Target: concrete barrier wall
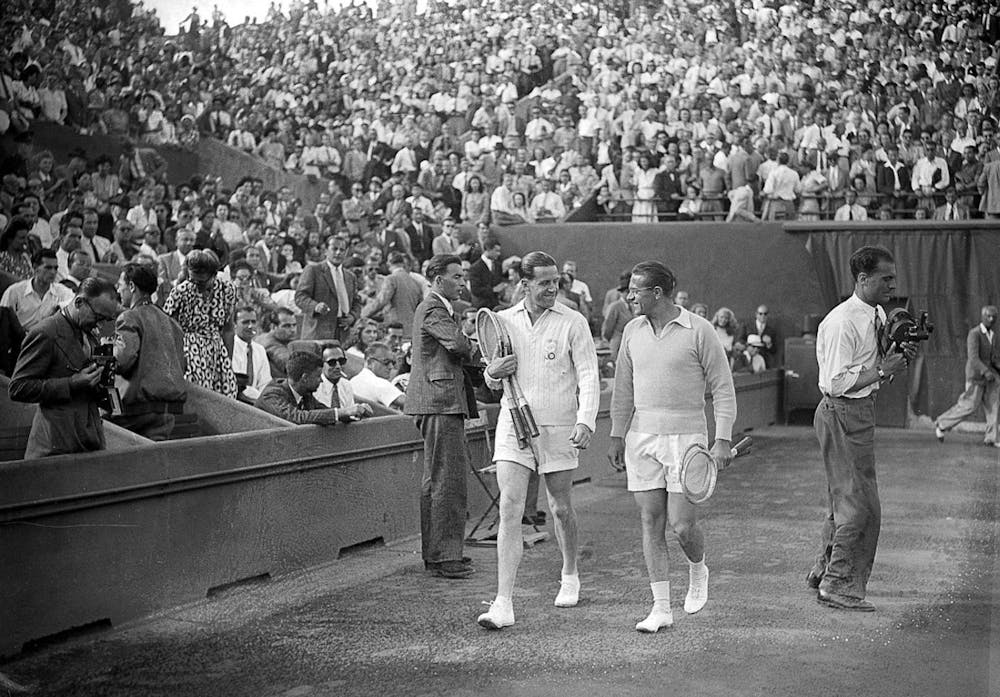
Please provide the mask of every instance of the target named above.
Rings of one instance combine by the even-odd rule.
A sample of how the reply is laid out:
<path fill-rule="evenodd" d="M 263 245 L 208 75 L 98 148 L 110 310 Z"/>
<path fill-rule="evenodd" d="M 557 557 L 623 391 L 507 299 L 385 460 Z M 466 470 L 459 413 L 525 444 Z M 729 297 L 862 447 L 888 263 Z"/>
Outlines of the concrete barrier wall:
<path fill-rule="evenodd" d="M 0 656 L 18 652 L 26 642 L 101 621 L 115 624 L 207 596 L 210 590 L 262 575 L 274 576 L 328 562 L 359 545 L 396 541 L 419 534 L 419 494 L 423 460 L 422 443 L 410 417 L 393 416 L 331 427 L 295 426 L 183 440 L 102 453 L 0 463 L 0 628 Z M 741 429 L 773 423 L 779 410 L 778 371 L 761 376 L 737 376 Z M 613 475 L 607 463 L 609 391 L 603 394 L 597 434 L 582 458 L 577 480 L 598 479 Z M 469 431 L 472 465 L 478 469 L 489 464 L 497 406 L 485 409 L 485 424 Z M 488 507 L 496 480 L 487 476 L 488 492 L 468 473 L 469 516 L 476 520 Z"/>

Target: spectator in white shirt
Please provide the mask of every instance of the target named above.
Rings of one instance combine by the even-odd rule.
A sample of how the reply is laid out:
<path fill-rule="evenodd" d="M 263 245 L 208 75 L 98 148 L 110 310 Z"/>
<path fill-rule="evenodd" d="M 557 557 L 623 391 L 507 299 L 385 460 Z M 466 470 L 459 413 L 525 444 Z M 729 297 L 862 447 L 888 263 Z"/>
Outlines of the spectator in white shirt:
<path fill-rule="evenodd" d="M 533 198 L 530 204 L 530 210 L 536 222 L 558 222 L 566 215 L 566 209 L 561 197 L 554 190 L 555 186 L 553 181 L 549 179 L 543 179 L 541 183 L 542 191 Z"/>
<path fill-rule="evenodd" d="M 950 175 L 947 161 L 938 155 L 936 145 L 933 141 L 927 140 L 924 146 L 925 153 L 923 157 L 919 158 L 914 165 L 911 177 L 912 188 L 920 198 L 920 206 L 931 210 L 935 209 L 933 197 L 935 193 L 947 189 L 950 183 Z"/>
<path fill-rule="evenodd" d="M 269 360 L 264 346 L 252 340 L 257 333 L 258 322 L 257 313 L 254 307 L 249 305 L 242 305 L 236 309 L 235 332 L 231 363 L 233 372 L 241 389 L 238 396 L 240 401 L 254 403 L 261 391 L 272 379 Z"/>
<path fill-rule="evenodd" d="M 58 271 L 57 253 L 50 249 L 43 249 L 36 252 L 32 258 L 34 273 L 32 278 L 14 283 L 7 288 L 0 299 L 0 306 L 12 309 L 24 331 L 28 331 L 40 321 L 48 317 L 70 303 L 75 295 L 67 286 L 55 282 Z"/>
<path fill-rule="evenodd" d="M 787 152 L 781 152 L 778 156 L 778 165 L 771 170 L 764 185 L 762 192 L 765 197 L 765 211 L 762 217 L 766 220 L 778 219 L 779 213 L 783 213 L 786 220 L 794 219 L 795 215 L 794 201 L 799 192 L 800 180 L 798 173 L 789 167 L 789 156 Z"/>
<path fill-rule="evenodd" d="M 344 350 L 339 343 L 331 342 L 325 345 L 322 356 L 324 364 L 321 377 L 321 382 L 314 395 L 318 401 L 326 407 L 338 409 L 338 416 L 341 421 L 352 421 L 373 415 L 373 409 L 369 404 L 356 402 L 351 382 L 343 375 L 343 368 L 347 361 Z"/>
<path fill-rule="evenodd" d="M 365 367 L 350 380 L 356 398 L 401 411 L 405 405 L 405 394 L 390 382 L 390 377 L 395 365 L 395 357 L 389 346 L 381 342 L 373 342 L 367 348 L 365 354 Z"/>
<path fill-rule="evenodd" d="M 834 221 L 864 221 L 868 220 L 867 210 L 862 206 L 857 203 L 857 192 L 853 189 L 847 189 L 845 193 L 845 204 L 839 207 L 835 213 Z"/>

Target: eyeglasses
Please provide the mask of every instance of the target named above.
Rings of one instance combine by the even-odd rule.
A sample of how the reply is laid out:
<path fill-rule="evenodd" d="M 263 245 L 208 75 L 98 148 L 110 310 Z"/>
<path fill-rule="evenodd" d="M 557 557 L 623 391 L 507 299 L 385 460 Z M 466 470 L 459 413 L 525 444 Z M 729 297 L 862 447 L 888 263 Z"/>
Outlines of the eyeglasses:
<path fill-rule="evenodd" d="M 84 299 L 84 303 L 89 307 L 95 318 L 99 322 L 114 320 L 116 316 L 101 313 L 96 310 L 90 300 Z"/>
<path fill-rule="evenodd" d="M 337 365 L 344 366 L 347 362 L 346 356 L 345 358 L 332 358 L 325 361 L 325 364 L 329 366 Z"/>
<path fill-rule="evenodd" d="M 394 362 L 392 359 L 381 359 L 373 357 L 368 359 L 379 363 L 385 366 L 391 367 Z"/>
<path fill-rule="evenodd" d="M 758 311 L 757 314 L 760 315 L 768 315 L 768 312 L 766 311 Z"/>

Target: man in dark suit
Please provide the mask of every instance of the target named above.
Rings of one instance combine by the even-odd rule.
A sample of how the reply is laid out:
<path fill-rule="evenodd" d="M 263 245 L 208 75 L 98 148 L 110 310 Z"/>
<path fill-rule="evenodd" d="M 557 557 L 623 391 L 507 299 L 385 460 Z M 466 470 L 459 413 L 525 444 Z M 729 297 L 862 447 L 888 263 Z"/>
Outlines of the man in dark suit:
<path fill-rule="evenodd" d="M 1000 448 L 997 436 L 998 405 L 1000 405 L 1000 338 L 997 334 L 996 325 L 998 310 L 996 306 L 990 305 L 981 308 L 981 323 L 970 330 L 967 337 L 967 359 L 965 369 L 965 391 L 960 395 L 956 404 L 938 417 L 935 423 L 935 435 L 939 441 L 943 441 L 945 433 L 976 412 L 981 403 L 985 410 L 987 427 L 983 441 L 988 445 Z"/>
<path fill-rule="evenodd" d="M 359 318 L 361 311 L 361 302 L 357 294 L 357 281 L 355 275 L 344 270 L 343 263 L 347 250 L 347 241 L 334 237 L 329 239 L 326 261 L 306 266 L 301 276 L 295 294 L 295 302 L 303 312 L 302 339 L 336 339 L 344 342 L 349 329 Z"/>
<path fill-rule="evenodd" d="M 773 368 L 780 364 L 778 358 L 779 335 L 777 330 L 769 321 L 769 308 L 765 305 L 761 305 L 756 309 L 755 319 L 741 323 L 740 340 L 746 343 L 749 335 L 754 334 L 758 335 L 764 343 L 764 347 L 760 349 L 760 353 L 763 357 L 768 368 Z"/>
<path fill-rule="evenodd" d="M 424 440 L 424 471 L 421 495 L 421 521 L 422 555 L 427 569 L 436 575 L 448 578 L 465 578 L 474 571 L 463 557 L 466 513 L 466 480 L 470 459 L 465 430 L 465 419 L 478 414 L 470 383 L 466 379 L 462 364 L 472 358 L 472 347 L 455 315 L 452 303 L 459 298 L 465 275 L 459 257 L 452 255 L 435 255 L 430 261 L 426 274 L 433 290 L 415 311 L 411 371 L 404 412 L 414 416 Z"/>
<path fill-rule="evenodd" d="M 396 231 L 403 227 L 395 224 L 386 225 L 385 219 L 380 211 L 375 211 L 371 219 L 373 228 L 369 234 L 368 239 L 373 249 L 381 249 L 383 261 L 387 259 L 392 252 L 399 252 L 409 256 L 410 254 L 409 238 Z"/>
<path fill-rule="evenodd" d="M 262 391 L 254 404 L 257 408 L 299 425 L 307 424 L 332 425 L 340 420 L 339 409 L 326 407 L 315 398 L 314 394 L 320 385 L 323 365 L 322 359 L 314 353 L 299 351 L 292 354 L 286 365 L 286 378 L 272 380 Z"/>
<path fill-rule="evenodd" d="M 496 238 L 488 237 L 483 242 L 483 251 L 480 257 L 473 262 L 468 271 L 469 287 L 474 305 L 478 308 L 487 308 L 492 309 L 498 305 L 500 301 L 498 294 L 505 285 L 505 276 L 501 267 L 500 259 L 501 253 L 501 244 Z"/>
<path fill-rule="evenodd" d="M 161 303 L 165 300 L 170 291 L 177 282 L 179 276 L 184 267 L 187 254 L 195 247 L 196 233 L 189 229 L 182 229 L 177 232 L 175 240 L 176 244 L 176 250 L 159 255 L 157 260 L 159 292 L 161 296 Z"/>
<path fill-rule="evenodd" d="M 411 222 L 403 229 L 409 239 L 411 253 L 420 265 L 432 255 L 431 247 L 434 233 L 424 215 L 423 209 L 418 207 L 413 210 Z"/>
<path fill-rule="evenodd" d="M 656 193 L 658 213 L 667 220 L 673 220 L 685 195 L 685 188 L 681 178 L 676 169 L 677 163 L 675 156 L 667 154 L 663 158 L 663 169 L 654 177 L 654 189 Z"/>
<path fill-rule="evenodd" d="M 882 163 L 876 170 L 876 190 L 881 195 L 892 199 L 894 209 L 909 208 L 911 204 L 912 191 L 909 167 L 899 158 L 899 151 L 897 146 L 893 144 L 886 148 L 887 161 Z"/>
<path fill-rule="evenodd" d="M 114 286 L 104 279 L 93 277 L 85 280 L 70 304 L 55 314 L 41 320 L 29 330 L 12 375 L 9 391 L 11 400 L 39 404 L 29 435 L 24 460 L 56 455 L 101 450 L 105 448 L 105 437 L 98 402 L 101 393 L 99 385 L 103 367 L 93 360 L 92 353 L 96 341 L 92 333 L 100 322 L 114 319 L 119 307 Z"/>

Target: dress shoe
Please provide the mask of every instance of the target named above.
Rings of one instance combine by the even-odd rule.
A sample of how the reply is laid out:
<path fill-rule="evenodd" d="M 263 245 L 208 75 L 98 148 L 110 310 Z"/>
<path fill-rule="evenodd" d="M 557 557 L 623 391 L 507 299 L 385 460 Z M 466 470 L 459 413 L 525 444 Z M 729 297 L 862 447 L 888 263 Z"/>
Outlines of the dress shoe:
<path fill-rule="evenodd" d="M 861 612 L 875 612 L 875 606 L 869 602 L 865 600 L 837 594 L 820 591 L 817 597 L 819 603 L 831 608 L 841 610 Z"/>
<path fill-rule="evenodd" d="M 468 578 L 473 572 L 472 567 L 459 561 L 443 561 L 445 562 L 431 563 L 428 568 L 432 575 L 452 579 L 459 579 Z"/>
<path fill-rule="evenodd" d="M 478 617 L 477 622 L 480 626 L 490 630 L 497 630 L 514 625 L 514 615 L 511 600 L 504 600 L 497 598 L 490 605 L 490 609 Z"/>
<path fill-rule="evenodd" d="M 463 556 L 460 563 L 472 569 L 472 559 L 467 556 Z M 425 561 L 424 564 L 425 570 L 429 570 L 437 563 Z"/>
<path fill-rule="evenodd" d="M 807 587 L 813 590 L 818 590 L 821 581 L 821 577 L 815 575 L 810 571 L 807 575 L 806 579 Z"/>
<path fill-rule="evenodd" d="M 943 442 L 945 435 L 945 431 L 940 428 L 939 426 L 935 425 L 935 436 L 939 442 Z"/>

